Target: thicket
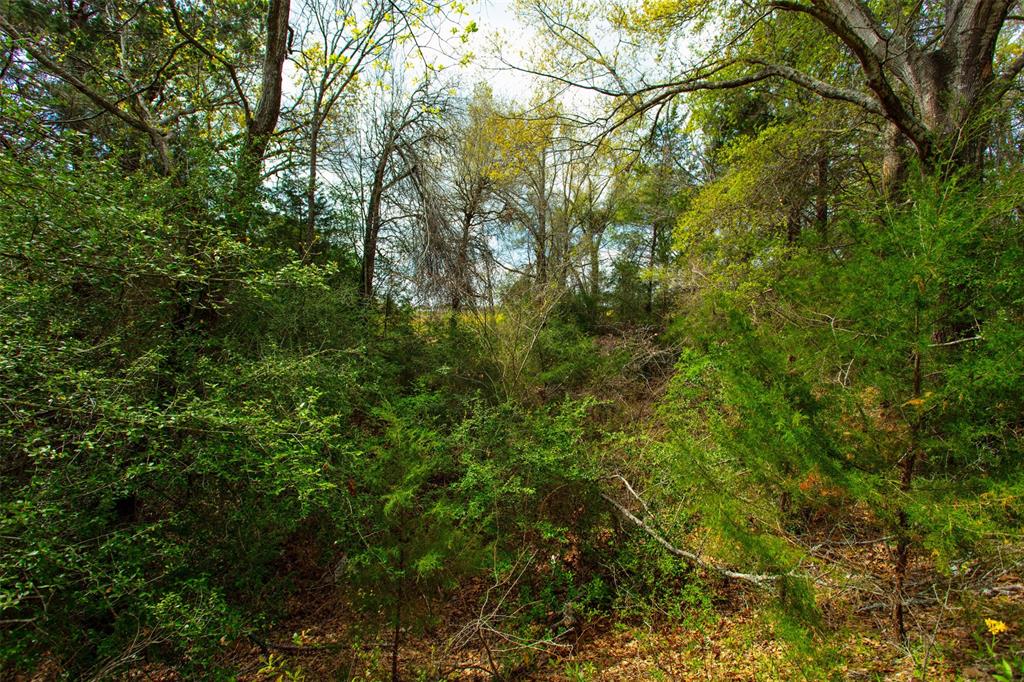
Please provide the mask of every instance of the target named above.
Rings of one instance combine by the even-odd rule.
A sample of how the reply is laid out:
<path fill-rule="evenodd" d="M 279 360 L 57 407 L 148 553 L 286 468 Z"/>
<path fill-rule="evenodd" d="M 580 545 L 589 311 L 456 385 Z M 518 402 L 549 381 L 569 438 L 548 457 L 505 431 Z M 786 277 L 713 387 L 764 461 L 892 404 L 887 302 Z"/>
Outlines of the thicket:
<path fill-rule="evenodd" d="M 804 586 L 784 596 L 808 598 L 815 580 L 813 548 L 823 541 L 812 529 L 823 524 L 848 536 L 886 538 L 892 543 L 893 588 L 903 600 L 910 557 L 928 553 L 941 575 L 980 575 L 1002 561 L 998 553 L 1020 530 L 1020 421 L 1022 410 L 1021 308 L 1024 243 L 1017 213 L 1021 189 L 1016 174 L 991 179 L 984 189 L 964 180 L 924 181 L 908 189 L 903 202 L 848 211 L 829 225 L 829 233 L 811 232 L 796 241 L 731 233 L 700 240 L 701 257 L 729 264 L 677 322 L 686 343 L 662 412 L 671 425 L 673 455 L 666 463 L 676 491 L 687 488 L 703 523 L 719 529 L 737 559 Z M 741 243 L 759 256 L 735 262 L 730 254 Z M 896 607 L 896 636 L 907 637 L 903 610 Z M 746 490 L 737 495 L 704 495 L 704 491 Z M 694 239 L 693 233 L 682 229 L 680 239 Z"/>
<path fill-rule="evenodd" d="M 434 585 L 451 587 L 525 550 L 558 546 L 568 518 L 593 504 L 596 476 L 591 455 L 590 399 L 574 399 L 560 386 L 594 362 L 576 332 L 546 330 L 538 366 L 527 369 L 555 386 L 546 404 L 504 394 L 482 379 L 501 372 L 480 353 L 478 334 L 398 305 L 363 304 L 344 250 L 307 266 L 268 239 L 239 240 L 217 216 L 217 189 L 122 174 L 114 163 L 58 159 L 27 165 L 5 156 L 0 160 L 4 198 L 0 250 L 8 259 L 3 280 L 3 479 L 2 550 L 5 665 L 29 670 L 42 654 L 58 657 L 67 670 L 103 677 L 145 655 L 206 665 L 221 641 L 260 632 L 296 578 L 285 556 L 298 542 L 315 555 L 318 569 L 336 568 L 339 582 L 372 586 L 365 594 L 395 617 Z M 269 225 L 288 218 L 270 213 L 261 216 Z"/>
<path fill-rule="evenodd" d="M 895 40 L 887 20 L 915 34 L 880 64 L 860 35 L 874 18 L 853 0 L 813 3 L 849 11 L 841 16 L 781 1 L 762 12 L 715 3 L 695 17 L 679 3 L 649 3 L 609 18 L 585 6 L 558 21 L 542 13 L 545 66 L 566 65 L 563 81 L 607 82 L 611 105 L 601 127 L 540 90 L 529 104 L 502 101 L 485 84 L 465 93 L 430 63 L 417 75 L 398 69 L 432 30 L 465 44 L 476 28 L 459 2 L 353 3 L 271 3 L 228 3 L 215 18 L 199 3 L 0 3 L 0 643 L 2 675 L 49 670 L 68 679 L 112 679 L 146 663 L 160 663 L 191 679 L 234 675 L 226 652 L 239 641 L 270 653 L 283 644 L 268 639 L 297 595 L 340 594 L 357 638 L 377 644 L 397 680 L 402 642 L 439 624 L 455 598 L 480 601 L 447 647 L 479 648 L 492 677 L 525 675 L 544 653 L 569 653 L 588 623 L 626 622 L 700 630 L 715 622 L 723 600 L 753 595 L 806 657 L 805 677 L 840 674 L 826 646 L 837 609 L 890 612 L 891 643 L 902 648 L 937 639 L 911 617 L 917 605 L 973 604 L 1003 588 L 1021 568 L 1024 403 L 1024 266 L 1019 96 L 1011 86 L 1024 61 L 1000 31 L 1012 5 L 993 1 L 992 40 L 947 53 L 960 84 L 906 82 L 938 20 L 975 21 L 984 11 L 893 6 L 867 38 Z M 705 30 L 713 17 L 749 20 L 751 30 L 718 36 L 724 53 L 664 84 L 628 91 L 630 74 L 609 73 L 587 30 L 619 31 L 629 45 L 671 44 L 683 26 Z M 984 654 L 1011 670 L 1022 653 L 994 619 Z M 988 605 L 962 616 L 961 630 L 981 636 Z M 522 2 L 523 17 L 550 8 Z M 947 98 L 955 84 L 970 101 Z"/>

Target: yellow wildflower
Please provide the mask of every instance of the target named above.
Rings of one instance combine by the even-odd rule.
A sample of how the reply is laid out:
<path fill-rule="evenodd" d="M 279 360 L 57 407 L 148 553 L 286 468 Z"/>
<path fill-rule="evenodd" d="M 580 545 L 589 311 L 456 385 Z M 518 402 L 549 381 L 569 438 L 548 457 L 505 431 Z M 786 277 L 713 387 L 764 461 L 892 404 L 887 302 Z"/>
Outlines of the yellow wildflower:
<path fill-rule="evenodd" d="M 989 633 L 994 636 L 999 634 L 1008 630 L 1008 627 L 1006 623 L 1000 620 L 986 618 L 984 621 Z"/>

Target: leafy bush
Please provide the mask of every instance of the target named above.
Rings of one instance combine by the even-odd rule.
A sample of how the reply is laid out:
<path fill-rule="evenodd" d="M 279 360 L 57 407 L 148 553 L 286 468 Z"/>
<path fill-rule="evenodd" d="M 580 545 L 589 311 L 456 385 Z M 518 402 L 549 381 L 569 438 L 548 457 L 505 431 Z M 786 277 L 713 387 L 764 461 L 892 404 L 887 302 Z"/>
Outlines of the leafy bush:
<path fill-rule="evenodd" d="M 749 280 L 719 280 L 689 323 L 689 343 L 662 411 L 671 426 L 679 488 L 690 493 L 703 519 L 729 541 L 722 549 L 759 570 L 787 573 L 798 567 L 803 552 L 777 530 L 808 531 L 817 517 L 895 537 L 896 557 L 927 548 L 946 568 L 983 550 L 986 536 L 1011 521 L 992 499 L 1018 494 L 1024 481 L 1011 463 L 1019 459 L 1024 369 L 1019 352 L 1024 291 L 1019 274 L 1024 255 L 1016 206 L 1021 190 L 1015 178 L 989 188 L 979 203 L 976 188 L 935 182 L 916 188 L 908 207 L 887 209 L 873 221 L 856 214 L 835 227 L 847 236 L 844 247 L 822 250 L 811 235 L 780 257 L 777 243 L 747 267 L 753 271 Z M 898 581 L 907 561 L 899 558 L 894 568 Z M 705 244 L 720 259 L 732 257 Z"/>

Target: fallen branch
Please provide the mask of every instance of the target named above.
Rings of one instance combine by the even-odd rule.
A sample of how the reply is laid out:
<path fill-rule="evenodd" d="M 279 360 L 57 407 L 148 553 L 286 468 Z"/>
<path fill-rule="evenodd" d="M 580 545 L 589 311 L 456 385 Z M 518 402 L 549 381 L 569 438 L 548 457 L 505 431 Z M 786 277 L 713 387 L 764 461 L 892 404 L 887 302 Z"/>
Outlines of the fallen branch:
<path fill-rule="evenodd" d="M 735 571 L 702 557 L 697 554 L 677 547 L 670 542 L 641 518 L 635 515 L 609 495 L 602 493 L 601 496 L 618 510 L 621 515 L 642 530 L 656 541 L 671 554 L 707 570 L 713 571 L 727 578 L 746 582 L 762 587 L 772 583 L 782 577 L 778 575 L 746 573 Z M 614 476 L 623 482 L 628 490 L 640 503 L 650 516 L 647 505 L 634 490 L 627 480 L 620 476 Z"/>
<path fill-rule="evenodd" d="M 1019 593 L 1024 593 L 1024 584 L 1011 584 L 1009 585 L 1005 585 L 989 587 L 981 590 L 980 594 L 987 597 L 1003 596 L 1007 596 Z"/>
<path fill-rule="evenodd" d="M 321 651 L 340 650 L 348 647 L 348 643 L 331 642 L 306 645 L 300 645 L 275 642 L 264 640 L 254 635 L 250 634 L 246 637 L 261 650 L 259 651 L 265 655 L 271 650 L 275 650 L 293 653 L 311 653 Z"/>

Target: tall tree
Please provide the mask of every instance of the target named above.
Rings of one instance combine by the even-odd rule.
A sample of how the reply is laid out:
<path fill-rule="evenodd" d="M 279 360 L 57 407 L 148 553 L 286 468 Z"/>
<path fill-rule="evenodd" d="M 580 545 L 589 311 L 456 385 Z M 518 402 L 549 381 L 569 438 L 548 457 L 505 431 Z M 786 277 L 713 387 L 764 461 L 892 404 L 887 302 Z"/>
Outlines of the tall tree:
<path fill-rule="evenodd" d="M 452 9 L 451 3 L 438 0 L 379 0 L 361 5 L 349 0 L 304 0 L 301 17 L 303 24 L 298 58 L 294 60 L 301 89 L 293 98 L 303 109 L 292 114 L 299 119 L 294 124 L 303 130 L 307 163 L 306 210 L 302 250 L 308 260 L 313 255 L 316 241 L 317 195 L 320 182 L 320 167 L 323 154 L 322 141 L 328 122 L 346 96 L 355 96 L 354 86 L 363 86 L 360 76 L 376 67 L 391 68 L 394 47 L 409 43 L 416 45 L 412 52 L 424 52 L 418 44 L 438 35 L 438 25 L 451 21 L 447 11 Z M 410 49 L 402 48 L 402 56 L 409 56 Z"/>
<path fill-rule="evenodd" d="M 1010 40 L 1015 33 L 1007 28 L 1016 0 L 954 0 L 941 4 L 898 2 L 876 8 L 861 0 L 770 0 L 744 5 L 718 1 L 647 3 L 618 7 L 605 18 L 593 7 L 559 6 L 545 0 L 526 4 L 526 14 L 546 29 L 561 67 L 526 67 L 555 79 L 617 98 L 612 119 L 629 118 L 638 112 L 658 110 L 683 93 L 739 88 L 771 80 L 786 80 L 821 97 L 848 103 L 886 122 L 889 176 L 898 176 L 903 169 L 900 146 L 908 143 L 925 168 L 947 165 L 975 172 L 981 168 L 987 135 L 989 110 L 1009 92 L 1024 66 L 1024 60 L 1011 50 L 999 55 L 1000 40 Z M 633 34 L 643 34 L 673 69 L 661 79 L 617 52 L 609 53 L 607 39 L 595 37 L 610 25 Z M 710 25 L 736 27 L 719 31 L 708 50 L 690 48 L 674 53 L 686 30 L 697 31 Z M 792 55 L 807 56 L 825 45 L 832 52 L 809 60 L 794 60 Z M 824 43 L 807 42 L 807 29 L 819 31 Z"/>
<path fill-rule="evenodd" d="M 154 167 L 165 176 L 174 171 L 172 144 L 176 127 L 190 112 L 182 106 L 179 76 L 183 69 L 182 45 L 168 38 L 164 29 L 164 18 L 158 8 L 146 6 L 134 10 L 117 2 L 100 9 L 87 4 L 48 3 L 37 6 L 10 3 L 0 13 L 0 29 L 11 52 L 11 68 L 4 69 L 5 84 L 23 92 L 36 105 L 48 113 L 41 118 L 52 130 L 70 129 L 84 132 L 109 149 L 121 154 L 136 145 L 132 136 L 141 137 L 152 152 Z M 94 121 L 114 118 L 121 125 L 105 130 Z M 130 131 L 126 137 L 123 126 Z"/>
<path fill-rule="evenodd" d="M 422 80 L 409 92 L 399 80 L 405 76 L 396 76 L 392 70 L 392 84 L 378 88 L 364 115 L 368 126 L 354 162 L 347 170 L 354 175 L 363 197 L 363 233 L 359 293 L 364 300 L 371 300 L 375 292 L 381 233 L 385 227 L 403 218 L 405 214 L 389 215 L 389 209 L 395 207 L 402 185 L 410 183 L 417 170 L 417 161 L 423 147 L 433 139 L 439 129 L 439 117 L 445 97 L 435 90 L 434 82 L 428 78 Z"/>
<path fill-rule="evenodd" d="M 551 221 L 553 213 L 556 176 L 554 163 L 556 154 L 555 137 L 556 120 L 553 111 L 542 109 L 507 113 L 496 128 L 499 150 L 500 167 L 498 176 L 502 187 L 501 197 L 506 222 L 515 223 L 528 236 L 532 259 L 533 277 L 539 285 L 546 285 L 550 272 L 551 236 Z"/>
<path fill-rule="evenodd" d="M 239 90 L 245 121 L 245 133 L 238 163 L 237 189 L 243 202 L 251 202 L 262 179 L 262 167 L 271 138 L 277 127 L 281 109 L 283 86 L 283 69 L 285 60 L 291 47 L 291 31 L 289 24 L 291 0 L 269 0 L 265 23 L 265 35 L 264 52 L 260 74 L 258 97 L 255 108 L 251 107 L 243 91 Z"/>
<path fill-rule="evenodd" d="M 474 254 L 488 250 L 486 236 L 480 233 L 484 225 L 495 218 L 499 209 L 496 196 L 498 177 L 498 151 L 493 129 L 499 122 L 490 88 L 481 84 L 476 86 L 467 106 L 464 119 L 456 133 L 452 159 L 451 181 L 452 191 L 452 211 L 457 222 L 456 252 L 451 280 L 450 302 L 453 311 L 458 311 L 467 306 L 472 307 L 477 297 L 474 285 Z"/>

